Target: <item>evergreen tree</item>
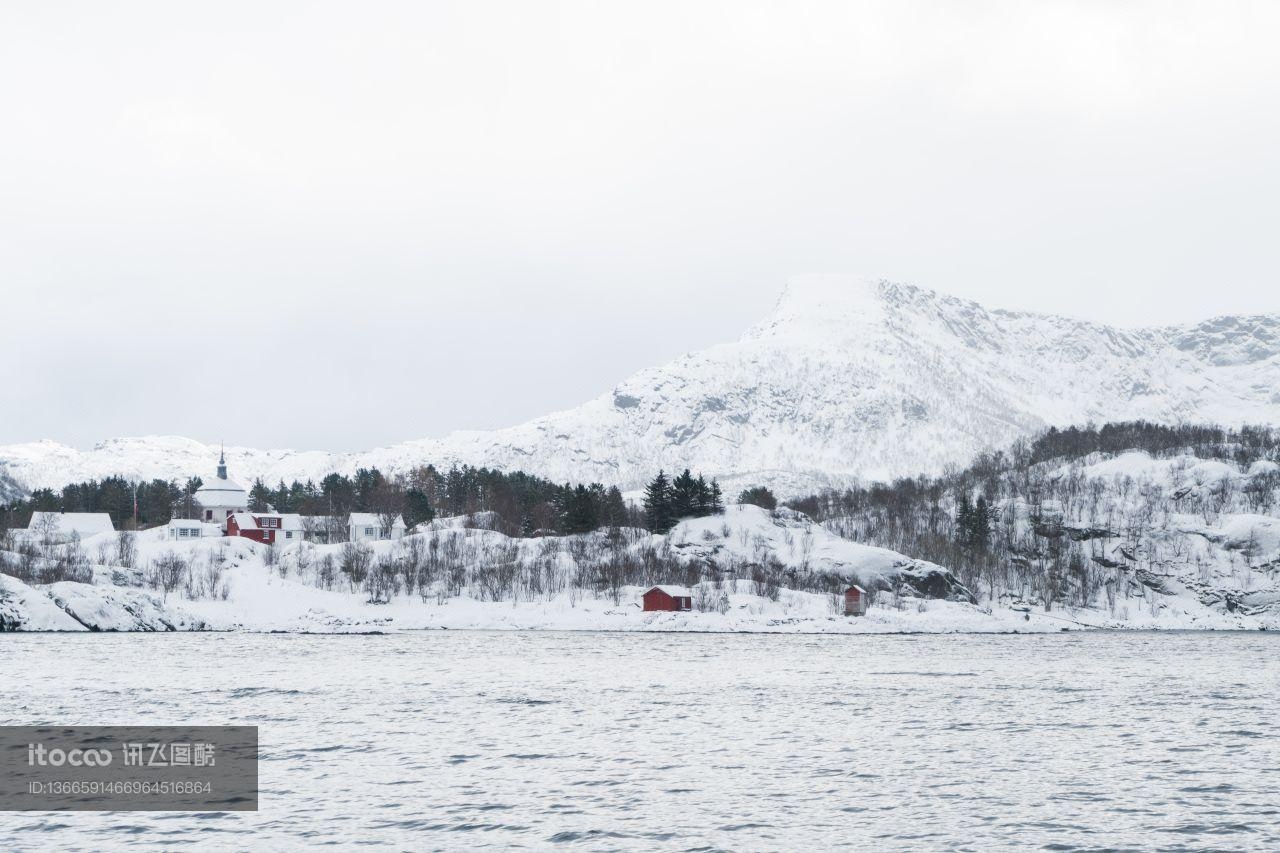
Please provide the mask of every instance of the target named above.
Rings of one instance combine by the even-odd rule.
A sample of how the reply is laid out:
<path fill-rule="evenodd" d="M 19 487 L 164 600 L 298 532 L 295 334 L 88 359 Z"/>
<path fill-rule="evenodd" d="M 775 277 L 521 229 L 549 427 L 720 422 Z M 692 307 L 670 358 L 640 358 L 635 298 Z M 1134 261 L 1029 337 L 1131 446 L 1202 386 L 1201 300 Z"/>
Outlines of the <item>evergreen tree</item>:
<path fill-rule="evenodd" d="M 710 484 L 709 495 L 710 499 L 709 506 L 709 510 L 711 514 L 723 514 L 725 510 L 721 488 L 716 480 L 713 479 Z"/>
<path fill-rule="evenodd" d="M 295 510 L 291 500 L 291 492 L 282 479 L 281 479 L 278 484 L 272 495 L 271 502 L 276 511 L 282 513 L 294 512 Z"/>
<path fill-rule="evenodd" d="M 591 532 L 597 528 L 597 508 L 596 501 L 591 489 L 580 484 L 572 488 L 566 486 L 565 495 L 565 509 L 564 528 L 565 532 L 570 534 Z"/>
<path fill-rule="evenodd" d="M 695 500 L 694 513 L 697 517 L 701 517 L 713 514 L 711 506 L 711 494 L 709 485 L 700 472 L 695 484 Z"/>
<path fill-rule="evenodd" d="M 656 533 L 666 533 L 674 526 L 676 521 L 672 506 L 672 492 L 671 485 L 664 472 L 660 471 L 647 487 L 644 502 L 646 521 L 649 530 Z"/>
<path fill-rule="evenodd" d="M 755 486 L 741 492 L 738 499 L 738 503 L 758 506 L 772 512 L 777 506 L 777 499 L 768 488 L 763 486 Z"/>
<path fill-rule="evenodd" d="M 248 507 L 251 512 L 265 512 L 270 511 L 272 494 L 270 489 L 266 487 L 262 480 L 258 478 L 254 482 L 249 493 Z"/>
<path fill-rule="evenodd" d="M 323 514 L 330 514 L 336 516 L 344 516 L 354 509 L 355 498 L 354 489 L 350 480 L 342 475 L 335 473 L 325 476 L 320 485 L 320 500 Z"/>
<path fill-rule="evenodd" d="M 96 500 L 88 511 L 109 512 L 115 524 L 122 524 L 127 520 L 131 521 L 134 514 L 134 485 L 122 477 L 114 476 L 103 479 L 98 487 Z"/>
<path fill-rule="evenodd" d="M 671 511 L 677 520 L 697 515 L 697 484 L 687 468 L 671 482 Z"/>
<path fill-rule="evenodd" d="M 955 537 L 958 545 L 967 548 L 972 546 L 971 538 L 974 519 L 974 511 L 968 493 L 962 493 L 957 500 L 956 529 Z"/>
<path fill-rule="evenodd" d="M 434 512 L 426 493 L 420 489 L 410 487 L 405 494 L 405 507 L 403 516 L 406 527 L 410 530 L 418 524 L 431 521 L 434 517 Z"/>
<path fill-rule="evenodd" d="M 989 544 L 992 522 L 992 515 L 984 496 L 979 495 L 973 511 L 969 538 L 971 547 L 977 550 L 985 551 Z"/>
<path fill-rule="evenodd" d="M 187 519 L 198 517 L 197 508 L 194 499 L 194 494 L 201 486 L 203 481 L 198 477 L 189 478 L 182 489 L 180 505 L 175 510 L 175 514 Z"/>
<path fill-rule="evenodd" d="M 601 521 L 610 527 L 621 527 L 627 523 L 627 506 L 618 487 L 614 486 L 609 488 L 605 496 Z"/>
<path fill-rule="evenodd" d="M 290 486 L 288 496 L 287 503 L 290 508 L 288 512 L 301 513 L 310 496 L 306 486 L 299 481 L 295 480 Z"/>
<path fill-rule="evenodd" d="M 358 469 L 352 482 L 354 504 L 353 508 L 359 511 L 372 511 L 377 496 L 386 484 L 385 478 L 378 469 L 368 469 L 363 468 Z"/>

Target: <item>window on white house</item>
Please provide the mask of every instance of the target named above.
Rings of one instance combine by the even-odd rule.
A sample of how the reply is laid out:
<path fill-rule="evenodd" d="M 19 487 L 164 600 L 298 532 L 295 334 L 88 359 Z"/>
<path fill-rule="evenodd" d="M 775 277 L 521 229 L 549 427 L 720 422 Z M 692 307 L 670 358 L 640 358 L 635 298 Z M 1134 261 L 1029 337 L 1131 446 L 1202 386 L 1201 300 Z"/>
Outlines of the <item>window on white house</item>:
<path fill-rule="evenodd" d="M 368 536 L 372 536 L 374 532 L 373 528 L 367 526 L 364 530 L 364 535 Z"/>

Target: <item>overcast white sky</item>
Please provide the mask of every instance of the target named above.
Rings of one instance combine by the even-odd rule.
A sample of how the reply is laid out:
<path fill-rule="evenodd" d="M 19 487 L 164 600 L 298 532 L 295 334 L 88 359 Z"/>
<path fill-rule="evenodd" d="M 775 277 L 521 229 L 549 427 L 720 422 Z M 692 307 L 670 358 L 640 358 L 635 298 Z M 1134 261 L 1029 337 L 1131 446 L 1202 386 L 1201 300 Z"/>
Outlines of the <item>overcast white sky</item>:
<path fill-rule="evenodd" d="M 32 2 L 9 0 L 0 17 L 0 444 L 49 437 L 84 447 L 109 436 L 171 433 L 237 444 L 350 450 L 462 428 L 500 427 L 593 397 L 635 370 L 737 335 L 768 311 L 788 276 L 808 272 L 870 273 L 1003 306 L 1058 312 L 1129 325 L 1189 321 L 1220 313 L 1280 311 L 1280 50 L 1280 4 L 1264 2 L 651 2 Z"/>

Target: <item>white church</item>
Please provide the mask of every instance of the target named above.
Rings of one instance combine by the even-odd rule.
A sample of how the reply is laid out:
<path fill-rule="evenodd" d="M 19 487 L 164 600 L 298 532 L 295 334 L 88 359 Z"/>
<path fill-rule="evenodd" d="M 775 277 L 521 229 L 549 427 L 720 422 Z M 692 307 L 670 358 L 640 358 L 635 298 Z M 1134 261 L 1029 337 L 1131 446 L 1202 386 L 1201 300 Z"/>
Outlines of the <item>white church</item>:
<path fill-rule="evenodd" d="M 228 478 L 224 451 L 220 456 L 215 479 L 202 485 L 194 494 L 194 498 L 201 508 L 201 521 L 218 524 L 225 532 L 227 519 L 237 513 L 248 512 L 248 496 L 246 490 L 236 482 Z"/>
<path fill-rule="evenodd" d="M 305 540 L 326 542 L 340 541 L 343 535 L 350 541 L 389 539 L 398 540 L 406 534 L 406 527 L 402 517 L 397 514 L 388 528 L 383 518 L 371 513 L 350 513 L 346 518 L 331 518 L 323 516 L 301 516 L 293 513 L 249 512 L 248 491 L 228 477 L 224 450 L 220 456 L 215 479 L 202 485 L 193 495 L 200 508 L 200 521 L 206 524 L 217 525 L 223 535 L 241 536 L 270 544 L 280 541 Z M 190 521 L 172 521 L 170 525 L 173 539 L 206 535 L 203 530 L 192 526 Z"/>

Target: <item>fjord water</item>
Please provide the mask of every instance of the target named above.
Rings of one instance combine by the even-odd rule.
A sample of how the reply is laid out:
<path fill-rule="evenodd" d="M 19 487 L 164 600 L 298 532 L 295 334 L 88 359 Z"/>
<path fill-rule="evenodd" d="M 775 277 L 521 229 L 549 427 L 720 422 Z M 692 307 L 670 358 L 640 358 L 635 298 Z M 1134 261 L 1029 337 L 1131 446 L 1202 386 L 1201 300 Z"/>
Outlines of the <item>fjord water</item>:
<path fill-rule="evenodd" d="M 252 814 L 0 813 L 0 836 L 10 850 L 149 848 L 292 849 L 326 844 L 376 844 L 404 851 L 565 847 L 588 850 L 995 849 L 1277 849 L 1280 845 L 1280 635 L 1260 633 L 1077 633 L 1043 636 L 866 636 L 433 632 L 381 636 L 193 635 L 11 635 L 0 638 L 0 719 L 7 724 L 255 724 L 261 727 L 261 811 Z"/>

